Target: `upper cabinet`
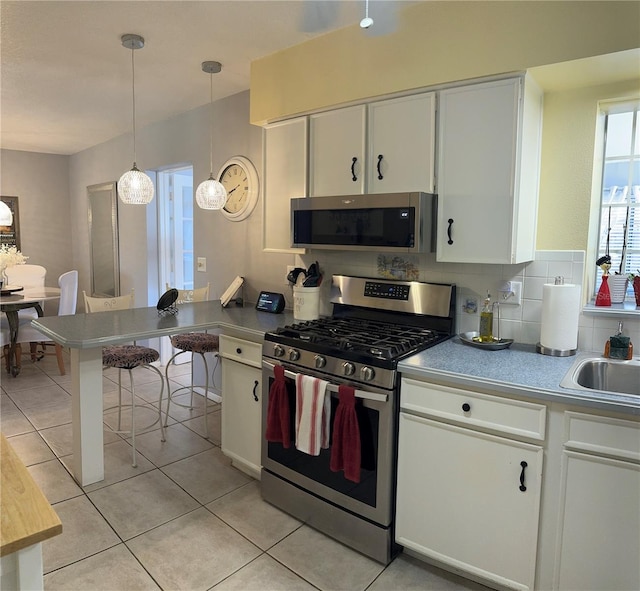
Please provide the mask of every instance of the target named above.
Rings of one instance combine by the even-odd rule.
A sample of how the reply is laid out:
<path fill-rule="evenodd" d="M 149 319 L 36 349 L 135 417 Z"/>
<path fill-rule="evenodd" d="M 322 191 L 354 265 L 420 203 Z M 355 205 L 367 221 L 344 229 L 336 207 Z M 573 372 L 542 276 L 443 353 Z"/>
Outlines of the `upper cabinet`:
<path fill-rule="evenodd" d="M 437 171 L 438 202 L 436 259 L 440 262 L 457 262 L 511 264 L 533 260 L 535 248 L 542 112 L 542 93 L 532 80 L 523 76 L 514 78 L 446 89 L 440 92 L 439 102 Z"/>
<path fill-rule="evenodd" d="M 369 131 L 367 183 L 367 192 L 372 193 L 412 192 L 417 191 L 434 193 L 434 169 L 436 93 L 422 94 L 376 102 L 369 105 Z"/>
<path fill-rule="evenodd" d="M 263 130 L 264 179 L 263 184 L 263 248 L 268 251 L 279 252 L 304 252 L 304 249 L 291 248 L 290 205 L 290 198 L 307 196 L 307 117 L 298 118 L 268 125 Z"/>
<path fill-rule="evenodd" d="M 426 93 L 330 111 L 310 116 L 310 196 L 327 196 L 372 193 L 411 192 L 416 191 L 433 192 L 434 182 L 435 110 L 435 93 Z"/>
<path fill-rule="evenodd" d="M 310 154 L 310 171 L 309 179 L 310 196 L 327 196 L 360 194 L 365 191 L 366 117 L 366 104 L 357 106 L 329 111 L 309 116 Z"/>

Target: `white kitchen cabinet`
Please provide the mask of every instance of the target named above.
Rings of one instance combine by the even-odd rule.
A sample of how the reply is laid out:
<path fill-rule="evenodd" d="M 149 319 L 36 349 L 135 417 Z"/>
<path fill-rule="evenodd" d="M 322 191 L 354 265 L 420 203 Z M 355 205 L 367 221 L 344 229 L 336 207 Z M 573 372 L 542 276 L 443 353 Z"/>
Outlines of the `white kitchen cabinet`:
<path fill-rule="evenodd" d="M 309 184 L 310 196 L 326 196 L 360 194 L 365 192 L 366 114 L 366 105 L 359 105 L 353 107 L 338 109 L 309 116 L 310 157 Z"/>
<path fill-rule="evenodd" d="M 436 97 L 435 93 L 426 93 L 372 103 L 368 106 L 369 122 L 367 192 L 372 193 L 412 192 L 419 191 L 429 193 L 434 192 L 435 111 Z"/>
<path fill-rule="evenodd" d="M 396 541 L 419 555 L 477 580 L 517 589 L 534 589 L 543 461 L 543 446 L 513 439 L 513 433 L 526 433 L 529 439 L 544 437 L 544 406 L 434 385 L 404 377 L 401 389 L 396 518 Z M 506 411 L 511 406 L 513 421 Z"/>
<path fill-rule="evenodd" d="M 302 117 L 264 126 L 263 133 L 264 175 L 263 182 L 263 247 L 265 251 L 302 253 L 305 249 L 293 248 L 291 244 L 290 199 L 307 196 L 308 141 L 307 136 L 308 123 L 306 117 Z"/>
<path fill-rule="evenodd" d="M 220 355 L 222 359 L 222 452 L 232 459 L 232 464 L 241 470 L 256 478 L 260 478 L 261 462 L 261 386 L 262 374 L 261 370 L 262 344 L 252 342 L 226 335 L 220 335 Z"/>
<path fill-rule="evenodd" d="M 435 110 L 435 93 L 424 93 L 329 111 L 310 116 L 310 196 L 325 196 L 374 193 L 413 192 L 417 191 L 434 192 Z"/>
<path fill-rule="evenodd" d="M 620 591 L 640 588 L 640 423 L 573 412 L 567 412 L 565 416 L 565 441 L 562 455 L 561 498 L 554 589 L 567 590 Z"/>
<path fill-rule="evenodd" d="M 529 77 L 519 77 L 446 89 L 439 92 L 437 175 L 438 208 L 436 257 L 438 262 L 453 262 L 511 264 L 533 260 L 535 248 L 542 113 L 542 93 Z"/>

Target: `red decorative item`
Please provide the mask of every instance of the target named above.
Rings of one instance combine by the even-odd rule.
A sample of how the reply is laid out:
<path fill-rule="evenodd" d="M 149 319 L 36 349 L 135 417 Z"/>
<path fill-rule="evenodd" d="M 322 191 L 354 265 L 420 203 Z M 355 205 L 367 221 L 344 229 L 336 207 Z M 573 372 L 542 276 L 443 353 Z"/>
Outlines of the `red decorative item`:
<path fill-rule="evenodd" d="M 633 286 L 636 304 L 636 307 L 640 307 L 640 275 L 636 275 L 633 279 Z"/>
<path fill-rule="evenodd" d="M 602 282 L 595 300 L 595 306 L 611 306 L 611 301 L 610 290 L 608 284 L 609 275 L 602 275 Z"/>

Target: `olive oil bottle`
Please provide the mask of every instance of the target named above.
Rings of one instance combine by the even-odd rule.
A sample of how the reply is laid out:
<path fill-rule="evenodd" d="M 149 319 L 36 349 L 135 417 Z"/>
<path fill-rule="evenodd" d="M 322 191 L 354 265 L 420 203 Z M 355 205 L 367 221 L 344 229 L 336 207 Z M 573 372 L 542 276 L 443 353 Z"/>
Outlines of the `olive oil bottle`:
<path fill-rule="evenodd" d="M 489 292 L 487 292 L 487 296 L 485 300 L 480 314 L 479 333 L 478 341 L 482 342 L 493 342 L 493 309 Z"/>

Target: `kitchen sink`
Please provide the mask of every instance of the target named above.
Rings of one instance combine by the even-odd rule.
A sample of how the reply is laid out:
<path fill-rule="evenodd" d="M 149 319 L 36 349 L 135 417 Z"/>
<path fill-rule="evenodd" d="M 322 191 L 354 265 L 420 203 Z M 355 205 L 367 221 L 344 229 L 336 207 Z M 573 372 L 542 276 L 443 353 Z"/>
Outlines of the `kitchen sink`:
<path fill-rule="evenodd" d="M 560 386 L 567 388 L 593 390 L 640 396 L 640 358 L 625 360 L 608 359 L 594 354 L 594 355 L 579 357 L 564 377 Z"/>

